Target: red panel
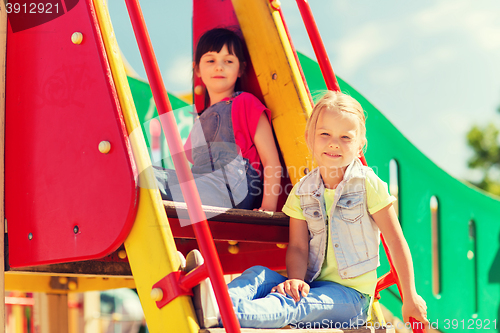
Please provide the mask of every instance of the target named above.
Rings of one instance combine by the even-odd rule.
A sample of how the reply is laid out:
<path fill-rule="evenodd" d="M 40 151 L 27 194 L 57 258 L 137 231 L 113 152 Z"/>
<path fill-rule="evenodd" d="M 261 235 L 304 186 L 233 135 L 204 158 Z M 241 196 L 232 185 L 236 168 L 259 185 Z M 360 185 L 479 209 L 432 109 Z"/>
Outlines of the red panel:
<path fill-rule="evenodd" d="M 227 28 L 235 31 L 242 37 L 241 30 L 231 1 L 209 0 L 193 0 L 193 50 L 196 50 L 196 45 L 200 37 L 207 31 L 214 28 Z M 264 99 L 248 52 L 244 52 L 247 62 L 246 73 L 241 79 L 241 90 L 251 93 L 261 100 L 264 104 Z M 205 92 L 201 95 L 194 94 L 194 100 L 195 106 L 198 112 L 204 109 L 205 99 Z M 283 193 L 278 200 L 278 211 L 282 207 L 286 200 L 288 193 Z M 287 174 L 282 180 L 282 188 L 286 188 L 290 181 Z M 194 86 L 204 86 L 200 78 L 194 77 Z M 281 160 L 282 166 L 286 165 Z"/>
<path fill-rule="evenodd" d="M 260 265 L 267 267 L 273 270 L 286 270 L 285 260 L 287 249 L 278 248 L 275 244 L 256 243 L 242 242 L 238 243 L 239 253 L 233 254 L 228 251 L 229 243 L 216 241 L 215 243 L 224 274 L 234 274 L 241 273 L 245 270 L 253 266 Z M 198 248 L 197 244 L 195 240 L 179 239 L 175 239 L 177 249 L 186 256 L 189 251 Z"/>
<path fill-rule="evenodd" d="M 229 240 L 262 243 L 288 243 L 289 239 L 289 226 L 269 225 L 265 225 L 238 223 L 212 221 L 208 221 L 209 226 L 214 240 Z M 175 238 L 195 239 L 195 234 L 191 225 L 181 226 L 177 218 L 169 218 L 169 225 Z"/>
<path fill-rule="evenodd" d="M 92 259 L 102 257 L 116 249 L 126 238 L 135 219 L 138 196 L 135 167 L 117 97 L 91 1 L 81 1 L 70 11 L 41 25 L 14 33 L 9 23 L 7 50 L 6 105 L 6 215 L 8 222 L 10 265 L 14 267 Z M 112 150 L 106 154 L 99 152 L 98 146 L 101 141 L 110 141 Z M 79 45 L 72 44 L 71 37 L 74 32 L 83 33 L 83 42 Z"/>
<path fill-rule="evenodd" d="M 215 28 L 227 28 L 237 32 L 242 37 L 241 30 L 231 1 L 209 0 L 193 0 L 193 50 L 196 50 L 196 45 L 200 37 L 208 30 Z M 242 90 L 253 94 L 264 102 L 258 81 L 247 51 L 245 55 L 247 62 L 246 74 L 242 79 Z M 200 111 L 204 109 L 204 94 L 202 95 L 194 95 L 194 100 L 197 110 Z M 200 78 L 195 77 L 194 83 L 195 87 L 199 85 L 204 86 Z"/>

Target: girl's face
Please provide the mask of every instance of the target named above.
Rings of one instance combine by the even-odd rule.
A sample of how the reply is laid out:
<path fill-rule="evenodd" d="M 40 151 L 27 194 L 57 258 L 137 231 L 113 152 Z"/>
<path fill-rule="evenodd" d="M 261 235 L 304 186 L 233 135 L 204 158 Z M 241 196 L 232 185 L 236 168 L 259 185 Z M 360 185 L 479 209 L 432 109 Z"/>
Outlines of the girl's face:
<path fill-rule="evenodd" d="M 359 157 L 363 146 L 363 141 L 360 136 L 360 123 L 358 118 L 354 115 L 347 113 L 334 110 L 323 110 L 320 114 L 317 121 L 315 133 L 310 133 L 314 135 L 314 145 L 313 147 L 314 157 L 319 166 L 337 169 L 341 168 L 344 171 L 351 162 L 357 157 Z"/>
<path fill-rule="evenodd" d="M 218 52 L 211 51 L 206 53 L 201 57 L 199 65 L 197 66 L 196 73 L 202 80 L 205 84 L 210 97 L 210 101 L 211 105 L 227 97 L 231 97 L 234 92 L 234 89 L 236 81 L 241 75 L 240 70 L 240 64 L 238 59 L 235 55 L 228 52 L 227 45 L 224 45 L 220 51 Z"/>

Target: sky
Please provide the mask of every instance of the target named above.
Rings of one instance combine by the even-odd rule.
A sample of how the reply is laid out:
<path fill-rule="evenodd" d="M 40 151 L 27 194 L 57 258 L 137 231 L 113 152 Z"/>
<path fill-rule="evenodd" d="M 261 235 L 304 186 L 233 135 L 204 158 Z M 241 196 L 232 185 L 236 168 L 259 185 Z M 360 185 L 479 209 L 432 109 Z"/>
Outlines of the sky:
<path fill-rule="evenodd" d="M 500 0 L 425 0 L 415 1 L 377 0 L 311 0 L 310 4 L 335 73 L 356 89 L 380 110 L 412 143 L 440 167 L 453 176 L 462 179 L 477 180 L 480 174 L 467 169 L 467 160 L 473 155 L 466 143 L 466 133 L 474 124 L 483 126 L 492 121 L 500 127 L 500 114 L 496 111 L 500 105 Z M 191 33 L 192 0 L 170 1 L 142 0 L 141 5 L 167 91 L 174 93 L 190 92 L 191 86 L 192 68 L 191 55 L 192 50 Z M 108 0 L 109 11 L 119 45 L 125 57 L 141 78 L 146 77 L 126 8 L 123 0 Z M 314 54 L 294 0 L 281 0 L 284 16 L 296 49 L 314 59 Z"/>

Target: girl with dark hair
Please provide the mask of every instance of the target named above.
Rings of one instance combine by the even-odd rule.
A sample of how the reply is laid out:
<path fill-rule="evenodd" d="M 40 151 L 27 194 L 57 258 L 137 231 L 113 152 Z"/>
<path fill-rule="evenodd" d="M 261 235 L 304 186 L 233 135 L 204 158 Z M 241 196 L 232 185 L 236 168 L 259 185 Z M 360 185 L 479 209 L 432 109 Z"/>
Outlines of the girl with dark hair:
<path fill-rule="evenodd" d="M 206 205 L 230 208 L 255 209 L 275 211 L 279 194 L 281 167 L 272 131 L 270 112 L 254 95 L 236 90 L 239 79 L 244 73 L 246 65 L 243 43 L 236 33 L 227 29 L 219 28 L 207 31 L 199 40 L 196 48 L 194 60 L 194 74 L 201 78 L 206 87 L 206 109 L 201 112 L 185 145 L 187 158 L 193 163 L 192 170 L 202 203 Z M 185 201 L 180 190 L 180 185 L 174 170 L 155 168 L 155 173 L 163 200 Z"/>

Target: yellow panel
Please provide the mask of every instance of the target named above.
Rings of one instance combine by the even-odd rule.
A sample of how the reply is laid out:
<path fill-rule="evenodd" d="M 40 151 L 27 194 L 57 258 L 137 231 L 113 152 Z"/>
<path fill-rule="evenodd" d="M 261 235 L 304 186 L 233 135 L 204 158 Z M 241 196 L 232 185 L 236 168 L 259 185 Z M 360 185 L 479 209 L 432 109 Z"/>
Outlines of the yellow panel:
<path fill-rule="evenodd" d="M 198 332 L 199 328 L 195 316 L 190 297 L 186 296 L 178 297 L 160 310 L 149 295 L 154 284 L 173 271 L 178 270 L 180 263 L 177 255 L 174 241 L 156 184 L 147 149 L 137 115 L 123 65 L 109 17 L 106 2 L 102 0 L 93 0 L 95 5 L 100 25 L 126 125 L 139 174 L 139 180 L 140 188 L 138 210 L 136 220 L 130 234 L 125 242 L 125 246 L 131 268 L 146 318 L 149 330 L 153 332 Z"/>
<path fill-rule="evenodd" d="M 70 292 L 79 292 L 125 288 L 135 288 L 134 278 L 94 276 L 96 277 L 71 275 L 71 276 L 63 274 L 57 275 L 46 273 L 5 272 L 5 290 L 13 290 L 27 292 L 40 292 L 60 294 L 64 294 Z M 69 288 L 68 289 L 62 288 L 52 288 L 50 283 L 52 278 L 59 279 L 66 279 L 60 282 Z"/>
<path fill-rule="evenodd" d="M 233 5 L 247 45 L 252 63 L 256 73 L 264 98 L 266 105 L 272 112 L 273 127 L 293 185 L 304 175 L 304 168 L 308 166 L 309 154 L 304 137 L 306 121 L 312 109 L 300 72 L 278 11 L 271 8 L 268 0 L 256 0 L 252 1 L 240 0 L 232 0 Z"/>

